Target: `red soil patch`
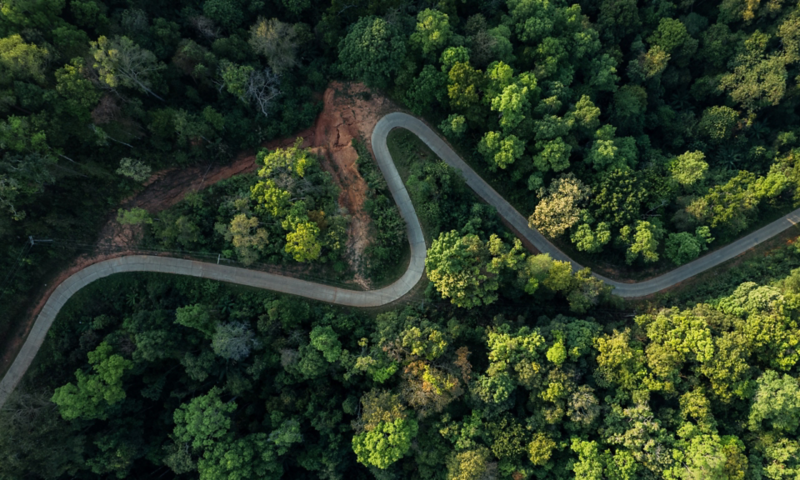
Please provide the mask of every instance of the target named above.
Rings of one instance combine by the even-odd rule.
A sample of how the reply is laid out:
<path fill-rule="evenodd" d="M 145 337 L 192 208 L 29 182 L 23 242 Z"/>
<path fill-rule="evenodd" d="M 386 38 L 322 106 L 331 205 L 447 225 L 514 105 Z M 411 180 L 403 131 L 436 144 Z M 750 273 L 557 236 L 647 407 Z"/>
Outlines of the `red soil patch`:
<path fill-rule="evenodd" d="M 298 136 L 304 139 L 303 146 L 313 148 L 320 158 L 323 167 L 332 174 L 334 180 L 340 188 L 339 203 L 352 216 L 348 232 L 348 261 L 358 273 L 364 251 L 370 241 L 370 218 L 363 209 L 368 187 L 356 168 L 357 153 L 350 143 L 353 138 L 363 138 L 371 152 L 370 135 L 377 121 L 386 113 L 396 108 L 387 98 L 371 93 L 364 85 L 333 82 L 323 95 L 324 108 L 312 127 L 293 136 L 264 143 L 262 147 L 269 149 L 291 146 Z M 257 170 L 255 152 L 242 152 L 229 165 L 214 165 L 173 168 L 156 173 L 147 180 L 141 192 L 121 202 L 120 208 L 142 208 L 153 214 L 172 206 L 184 198 L 187 193 L 205 188 L 227 178 Z M 116 213 L 112 212 L 107 223 L 101 230 L 98 243 L 119 250 L 112 254 L 81 255 L 74 260 L 70 267 L 52 276 L 44 288 L 36 297 L 36 304 L 30 308 L 22 321 L 10 331 L 0 359 L 0 373 L 4 373 L 17 355 L 39 312 L 55 288 L 68 277 L 91 264 L 119 256 L 135 253 L 137 240 L 142 233 L 142 226 L 122 226 L 115 221 Z M 355 281 L 366 288 L 370 285 L 358 274 Z"/>

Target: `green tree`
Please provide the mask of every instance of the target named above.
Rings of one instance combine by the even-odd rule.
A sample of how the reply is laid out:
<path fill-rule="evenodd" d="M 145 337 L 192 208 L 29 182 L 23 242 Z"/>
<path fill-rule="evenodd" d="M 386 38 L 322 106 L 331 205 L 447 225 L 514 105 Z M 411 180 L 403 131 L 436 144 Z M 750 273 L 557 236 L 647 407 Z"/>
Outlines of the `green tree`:
<path fill-rule="evenodd" d="M 585 162 L 590 164 L 597 170 L 620 170 L 627 169 L 636 165 L 638 153 L 634 145 L 629 141 L 629 137 L 621 138 L 615 137 L 616 128 L 610 125 L 605 125 L 595 132 L 595 139 L 590 150 L 585 157 Z"/>
<path fill-rule="evenodd" d="M 405 94 L 406 101 L 415 114 L 420 115 L 431 112 L 438 105 L 442 104 L 445 100 L 446 90 L 447 76 L 443 73 L 439 71 L 432 65 L 425 65 L 419 75 L 415 77 Z"/>
<path fill-rule="evenodd" d="M 254 216 L 248 218 L 247 214 L 241 213 L 234 216 L 229 226 L 222 224 L 217 224 L 214 229 L 225 236 L 226 241 L 231 242 L 235 249 L 239 260 L 246 266 L 252 264 L 259 259 L 260 252 L 264 251 L 268 244 L 269 234 L 265 229 L 259 227 L 260 223 L 258 218 Z"/>
<path fill-rule="evenodd" d="M 708 168 L 708 163 L 704 162 L 705 156 L 702 151 L 695 151 L 691 152 L 687 152 L 674 158 L 670 163 L 669 168 L 672 178 L 681 185 L 686 186 L 690 186 L 704 179 Z"/>
<path fill-rule="evenodd" d="M 490 168 L 494 170 L 497 168 L 504 169 L 511 165 L 524 154 L 526 144 L 515 135 L 509 135 L 504 138 L 500 132 L 488 131 L 478 144 L 478 150 L 486 159 L 490 163 Z"/>
<path fill-rule="evenodd" d="M 665 254 L 671 261 L 677 265 L 681 265 L 697 258 L 701 252 L 707 250 L 707 244 L 714 240 L 710 235 L 710 231 L 708 227 L 699 227 L 693 236 L 690 232 L 670 233 L 665 244 Z"/>
<path fill-rule="evenodd" d="M 70 2 L 70 10 L 76 21 L 79 26 L 91 28 L 100 29 L 108 25 L 109 20 L 105 13 L 105 5 L 100 2 L 96 2 L 89 0 L 76 0 Z"/>
<path fill-rule="evenodd" d="M 800 424 L 800 384 L 797 379 L 785 374 L 781 376 L 773 370 L 768 370 L 757 379 L 757 389 L 751 405 L 748 423 L 749 428 L 754 431 L 760 431 L 764 422 L 774 429 L 791 434 L 795 432 Z"/>
<path fill-rule="evenodd" d="M 610 335 L 604 335 L 596 340 L 596 347 L 598 351 L 597 362 L 598 366 L 593 374 L 600 386 L 618 386 L 628 391 L 639 390 L 643 388 L 643 381 L 647 374 L 645 353 L 641 343 L 632 339 L 630 330 L 625 329 L 622 333 L 616 330 Z"/>
<path fill-rule="evenodd" d="M 271 432 L 268 438 L 268 440 L 276 446 L 278 455 L 285 455 L 293 444 L 299 443 L 303 442 L 303 436 L 300 430 L 300 423 L 297 419 L 293 418 L 288 420 L 283 421 L 279 427 Z"/>
<path fill-rule="evenodd" d="M 255 433 L 233 441 L 223 439 L 213 443 L 198 462 L 199 476 L 201 480 L 228 479 L 256 479 L 277 480 L 283 477 L 283 468 L 276 454 L 265 433 Z"/>
<path fill-rule="evenodd" d="M 648 192 L 639 175 L 629 169 L 615 169 L 604 173 L 600 176 L 600 180 L 594 187 L 592 205 L 597 209 L 591 213 L 600 220 L 607 222 L 611 226 L 621 227 L 632 223 L 639 218 L 641 205 L 648 198 Z"/>
<path fill-rule="evenodd" d="M 94 60 L 94 66 L 101 82 L 112 90 L 120 86 L 136 89 L 151 95 L 162 101 L 165 100 L 152 90 L 160 80 L 159 73 L 167 67 L 158 61 L 153 53 L 139 46 L 126 36 L 117 36 L 111 39 L 102 36 L 90 43 L 90 53 Z"/>
<path fill-rule="evenodd" d="M 440 130 L 448 137 L 455 138 L 461 138 L 467 129 L 467 125 L 465 117 L 461 115 L 451 114 L 439 125 Z"/>
<path fill-rule="evenodd" d="M 83 124 L 91 122 L 91 112 L 96 106 L 102 95 L 92 82 L 85 77 L 85 66 L 83 58 L 73 58 L 70 63 L 55 71 L 56 85 L 55 89 L 59 96 L 59 100 L 56 109 L 73 117 Z M 88 45 L 88 38 L 86 44 Z"/>
<path fill-rule="evenodd" d="M 733 71 L 722 76 L 719 83 L 720 89 L 726 90 L 733 100 L 752 112 L 764 107 L 777 105 L 783 97 L 786 91 L 786 79 L 788 75 L 786 68 L 787 57 L 779 54 L 767 55 L 766 51 L 772 36 L 757 30 L 746 39 L 740 53 L 730 62 Z"/>
<path fill-rule="evenodd" d="M 218 323 L 212 338 L 212 347 L 215 353 L 223 358 L 235 361 L 241 361 L 248 357 L 252 350 L 259 347 L 259 342 L 255 339 L 255 335 L 249 325 L 243 322 L 235 321 L 227 323 Z"/>
<path fill-rule="evenodd" d="M 537 466 L 544 466 L 549 462 L 553 451 L 556 447 L 556 442 L 543 433 L 538 432 L 533 435 L 533 439 L 528 446 L 528 453 L 530 461 Z"/>
<path fill-rule="evenodd" d="M 199 304 L 189 305 L 176 309 L 176 316 L 175 323 L 190 328 L 198 330 L 208 337 L 212 337 L 216 329 L 216 321 L 211 310 L 207 305 Z"/>
<path fill-rule="evenodd" d="M 744 478 L 744 474 L 747 468 L 747 459 L 744 455 L 744 445 L 738 438 L 731 436 L 720 437 L 716 435 L 695 435 L 688 441 L 683 442 L 678 449 L 674 450 L 674 455 L 681 465 L 665 471 L 665 479 L 683 479 L 704 478 L 718 480 L 724 480 L 736 478 Z"/>
<path fill-rule="evenodd" d="M 698 46 L 698 41 L 691 37 L 688 32 L 684 23 L 677 19 L 667 18 L 662 18 L 659 22 L 658 27 L 648 39 L 651 44 L 659 47 L 665 52 L 685 64 L 695 52 Z"/>
<path fill-rule="evenodd" d="M 282 218 L 288 214 L 290 209 L 290 199 L 292 198 L 291 185 L 298 187 L 307 185 L 302 180 L 319 169 L 318 162 L 308 149 L 301 148 L 303 138 L 298 138 L 292 147 L 284 148 L 279 148 L 274 151 L 261 150 L 257 156 L 257 162 L 265 165 L 258 170 L 259 181 L 251 189 L 251 198 L 257 202 L 259 209 L 275 217 Z M 296 197 L 298 201 L 304 196 Z"/>
<path fill-rule="evenodd" d="M 213 448 L 219 441 L 222 446 L 221 439 L 226 436 L 231 426 L 231 419 L 229 415 L 236 410 L 237 405 L 234 401 L 223 402 L 220 397 L 222 390 L 218 387 L 213 387 L 208 393 L 194 398 L 187 404 L 182 405 L 174 411 L 173 415 L 175 424 L 174 433 L 175 439 L 180 442 L 188 443 L 195 449 L 204 449 Z"/>
<path fill-rule="evenodd" d="M 134 366 L 132 362 L 116 354 L 112 354 L 113 348 L 107 343 L 103 341 L 95 350 L 88 353 L 89 364 L 93 366 L 94 374 L 87 374 L 80 370 L 76 371 L 77 386 L 71 382 L 56 389 L 51 401 L 57 405 L 62 416 L 66 420 L 73 420 L 78 418 L 89 419 L 107 419 L 107 407 L 126 399 L 126 393 L 121 381 L 126 370 L 130 370 Z"/>
<path fill-rule="evenodd" d="M 324 327 L 318 326 L 311 331 L 310 336 L 311 345 L 320 351 L 329 363 L 333 363 L 338 361 L 342 354 L 342 345 L 338 338 L 338 336 L 331 326 L 326 326 Z"/>
<path fill-rule="evenodd" d="M 721 227 L 733 234 L 737 233 L 747 228 L 751 217 L 759 203 L 759 199 L 756 189 L 756 175 L 746 171 L 741 171 L 725 184 L 712 187 L 706 195 L 695 200 L 687 207 L 687 212 L 702 223 L 709 223 L 712 228 Z"/>
<path fill-rule="evenodd" d="M 491 100 L 491 107 L 493 111 L 497 111 L 500 116 L 500 125 L 505 132 L 509 132 L 516 128 L 526 117 L 526 113 L 530 111 L 531 105 L 528 99 L 529 93 L 528 87 L 514 83 L 505 87 L 500 94 Z"/>
<path fill-rule="evenodd" d="M 65 5 L 65 0 L 17 0 L 13 1 L 5 2 L 0 6 L 0 13 L 5 21 L 22 28 L 36 28 L 44 32 L 64 21 L 59 18 Z"/>
<path fill-rule="evenodd" d="M 460 307 L 468 308 L 493 303 L 497 298 L 498 282 L 496 274 L 488 270 L 491 258 L 488 246 L 482 242 L 478 236 L 473 234 L 462 236 L 454 230 L 449 232 L 443 232 L 432 244 L 425 261 L 428 277 L 443 298 L 450 298 L 452 303 Z"/>
<path fill-rule="evenodd" d="M 628 245 L 626 253 L 626 263 L 631 264 L 641 255 L 642 260 L 646 263 L 657 262 L 659 258 L 658 250 L 659 242 L 663 236 L 664 232 L 663 228 L 654 223 L 643 221 L 637 221 L 634 229 L 627 225 L 620 230 L 620 237 L 621 241 Z"/>
<path fill-rule="evenodd" d="M 353 450 L 356 454 L 358 462 L 368 466 L 374 466 L 381 469 L 385 469 L 399 460 L 409 452 L 412 440 L 416 437 L 419 428 L 416 420 L 399 418 L 392 421 L 382 421 L 374 429 L 354 436 L 352 441 Z"/>
<path fill-rule="evenodd" d="M 607 244 L 611 239 L 611 233 L 609 225 L 605 222 L 599 222 L 594 230 L 589 223 L 579 224 L 575 231 L 571 233 L 570 238 L 572 242 L 579 251 L 584 251 L 590 253 L 597 253 L 602 251 L 603 246 Z"/>
<path fill-rule="evenodd" d="M 347 35 L 339 42 L 339 69 L 351 78 L 363 79 L 367 84 L 380 88 L 388 86 L 391 76 L 399 71 L 405 56 L 405 47 L 406 43 L 400 31 L 380 17 L 366 16 L 359 19 L 349 30 Z"/>
<path fill-rule="evenodd" d="M 54 165 L 58 162 L 52 156 L 35 153 L 31 153 L 23 155 L 7 153 L 0 160 L 0 208 L 6 209 L 14 220 L 23 220 L 27 214 L 21 207 L 30 202 L 38 195 L 42 193 L 46 185 L 51 184 L 55 181 Z M 4 146 L 2 138 L 4 124 L 0 124 L 0 146 Z"/>
<path fill-rule="evenodd" d="M 448 15 L 437 10 L 428 8 L 417 13 L 417 20 L 415 31 L 410 37 L 410 44 L 421 51 L 423 56 L 433 59 L 437 58 L 439 52 L 443 50 L 449 43 L 450 39 L 453 34 L 449 21 Z"/>
<path fill-rule="evenodd" d="M 143 223 L 150 224 L 153 222 L 152 218 L 147 210 L 135 207 L 128 210 L 122 209 L 118 209 L 117 222 L 122 225 L 138 225 Z"/>
<path fill-rule="evenodd" d="M 166 211 L 159 215 L 158 221 L 153 223 L 155 236 L 160 239 L 165 247 L 170 248 L 177 245 L 179 248 L 190 249 L 202 240 L 200 228 L 186 215 L 176 216 L 175 212 Z"/>
<path fill-rule="evenodd" d="M 598 91 L 602 91 L 613 92 L 617 90 L 620 78 L 617 74 L 617 60 L 612 56 L 607 54 L 603 54 L 596 57 L 591 61 L 589 85 Z"/>
<path fill-rule="evenodd" d="M 0 85 L 9 84 L 14 80 L 32 80 L 39 83 L 44 83 L 45 79 L 46 67 L 50 54 L 46 48 L 41 48 L 34 44 L 27 44 L 20 35 L 16 34 L 0 39 Z"/>
<path fill-rule="evenodd" d="M 448 72 L 448 85 L 447 89 L 451 107 L 458 111 L 469 113 L 470 109 L 479 103 L 481 88 L 484 82 L 484 77 L 480 70 L 476 70 L 466 62 L 456 62 Z M 446 50 L 443 57 L 449 52 Z"/>
<path fill-rule="evenodd" d="M 564 142 L 560 136 L 555 139 L 545 142 L 537 142 L 537 149 L 540 149 L 539 153 L 533 157 L 534 164 L 539 171 L 548 173 L 551 169 L 555 172 L 559 172 L 569 168 L 570 162 L 569 162 L 572 146 Z"/>
<path fill-rule="evenodd" d="M 205 0 L 203 4 L 203 12 L 205 16 L 229 30 L 233 30 L 241 24 L 244 18 L 243 11 L 240 2 L 233 0 Z"/>
<path fill-rule="evenodd" d="M 706 136 L 716 143 L 720 143 L 730 139 L 736 127 L 740 113 L 727 106 L 712 106 L 705 110 L 698 125 L 698 129 Z"/>

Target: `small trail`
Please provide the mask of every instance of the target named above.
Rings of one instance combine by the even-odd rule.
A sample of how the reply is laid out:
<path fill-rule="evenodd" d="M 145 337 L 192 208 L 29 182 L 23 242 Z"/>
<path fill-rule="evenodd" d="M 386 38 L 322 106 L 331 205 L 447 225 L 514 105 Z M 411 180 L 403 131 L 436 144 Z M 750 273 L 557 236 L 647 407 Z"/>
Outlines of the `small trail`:
<path fill-rule="evenodd" d="M 423 277 L 426 252 L 426 246 L 421 226 L 405 187 L 390 155 L 387 143 L 388 132 L 396 128 L 404 128 L 415 134 L 441 159 L 461 172 L 467 184 L 485 201 L 496 208 L 500 216 L 512 226 L 519 235 L 541 252 L 550 254 L 554 259 L 570 262 L 574 270 L 582 269 L 581 265 L 568 257 L 536 230 L 529 227 L 526 218 L 518 212 L 460 158 L 449 145 L 422 121 L 406 113 L 394 112 L 381 117 L 372 131 L 371 144 L 375 157 L 400 212 L 406 223 L 411 252 L 409 267 L 400 279 L 388 286 L 378 290 L 358 291 L 320 284 L 281 275 L 189 260 L 159 256 L 130 255 L 102 261 L 89 265 L 70 276 L 59 285 L 47 299 L 35 322 L 31 331 L 9 370 L 0 382 L 0 408 L 29 368 L 49 329 L 63 305 L 81 288 L 101 278 L 122 272 L 157 272 L 192 276 L 265 289 L 338 305 L 356 307 L 374 307 L 386 305 L 401 299 L 411 291 Z M 722 248 L 658 277 L 638 283 L 625 283 L 614 281 L 599 275 L 595 276 L 614 288 L 614 294 L 627 298 L 643 297 L 672 286 L 735 257 L 800 222 L 800 208 L 784 217 Z"/>

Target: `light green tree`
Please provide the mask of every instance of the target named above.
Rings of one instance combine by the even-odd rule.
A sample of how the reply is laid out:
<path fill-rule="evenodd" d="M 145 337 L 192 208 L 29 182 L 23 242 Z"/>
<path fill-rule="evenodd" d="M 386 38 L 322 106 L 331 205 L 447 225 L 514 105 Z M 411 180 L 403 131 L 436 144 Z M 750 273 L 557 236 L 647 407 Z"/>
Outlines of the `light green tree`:
<path fill-rule="evenodd" d="M 205 305 L 199 304 L 189 305 L 176 309 L 176 316 L 175 323 L 190 328 L 198 330 L 210 338 L 214 333 L 216 329 L 216 323 L 211 308 Z"/>
<path fill-rule="evenodd" d="M 463 136 L 467 129 L 467 124 L 464 116 L 455 114 L 450 114 L 439 126 L 440 130 L 448 137 L 459 138 Z"/>
<path fill-rule="evenodd" d="M 448 15 L 439 11 L 434 9 L 427 8 L 417 13 L 417 20 L 415 31 L 410 37 L 410 44 L 420 50 L 424 56 L 433 59 L 437 58 L 439 52 L 448 44 L 453 33 L 449 22 Z"/>
<path fill-rule="evenodd" d="M 603 246 L 607 244 L 611 238 L 610 226 L 605 222 L 599 222 L 593 231 L 591 224 L 586 223 L 580 224 L 575 231 L 571 234 L 570 238 L 572 242 L 579 251 L 584 251 L 590 253 L 596 253 L 602 251 Z"/>
<path fill-rule="evenodd" d="M 195 449 L 202 449 L 213 448 L 222 438 L 226 436 L 231 426 L 230 414 L 236 410 L 237 405 L 234 401 L 223 402 L 220 397 L 222 390 L 218 387 L 213 387 L 208 393 L 194 398 L 187 404 L 182 405 L 173 412 L 175 426 L 173 433 L 177 441 L 188 443 Z"/>
<path fill-rule="evenodd" d="M 757 390 L 750 409 L 748 425 L 751 430 L 758 431 L 762 429 L 764 424 L 768 425 L 773 429 L 791 434 L 795 432 L 800 424 L 800 381 L 786 374 L 782 375 L 772 370 L 767 370 L 757 381 Z"/>
<path fill-rule="evenodd" d="M 664 233 L 664 229 L 658 225 L 654 223 L 646 221 L 637 221 L 634 228 L 628 225 L 622 228 L 620 232 L 620 237 L 621 241 L 628 245 L 626 256 L 626 263 L 631 264 L 640 256 L 645 263 L 657 262 L 659 258 L 658 251 L 659 243 Z"/>
<path fill-rule="evenodd" d="M 449 232 L 443 232 L 432 244 L 425 261 L 428 277 L 443 298 L 450 298 L 452 303 L 458 306 L 468 308 L 493 303 L 497 298 L 498 281 L 495 274 L 487 270 L 490 264 L 491 257 L 488 246 L 482 242 L 478 236 L 473 234 L 462 236 L 454 230 Z"/>
<path fill-rule="evenodd" d="M 125 157 L 120 160 L 120 165 L 116 172 L 118 174 L 130 178 L 134 181 L 140 183 L 145 181 L 150 176 L 151 168 L 140 160 L 136 160 L 126 157 Z"/>
<path fill-rule="evenodd" d="M 447 461 L 447 480 L 481 480 L 488 473 L 491 456 L 490 452 L 486 447 L 480 446 L 479 447 L 461 452 L 453 452 Z"/>
<path fill-rule="evenodd" d="M 45 81 L 46 65 L 50 55 L 47 49 L 33 44 L 26 43 L 20 35 L 16 34 L 0 39 L 0 85 L 9 84 L 14 80 L 32 80 L 41 84 Z"/>
<path fill-rule="evenodd" d="M 122 86 L 139 90 L 151 95 L 160 100 L 165 100 L 152 90 L 159 81 L 160 72 L 166 68 L 164 64 L 159 62 L 153 53 L 139 46 L 132 40 L 124 36 L 117 36 L 110 39 L 101 35 L 97 40 L 90 43 L 90 53 L 94 60 L 94 66 L 101 82 L 112 89 Z"/>
<path fill-rule="evenodd" d="M 316 223 L 308 221 L 302 221 L 298 222 L 289 222 L 293 224 L 286 236 L 286 240 L 285 251 L 291 255 L 297 262 L 308 262 L 316 260 L 320 257 L 322 246 L 320 242 L 320 230 Z"/>
<path fill-rule="evenodd" d="M 674 158 L 669 164 L 669 168 L 672 178 L 681 185 L 686 186 L 691 186 L 704 179 L 708 168 L 708 164 L 705 160 L 704 152 L 698 151 L 687 152 Z"/>
<path fill-rule="evenodd" d="M 405 456 L 410 449 L 412 440 L 416 437 L 418 430 L 418 422 L 413 419 L 399 418 L 392 421 L 381 421 L 374 429 L 354 436 L 353 441 L 353 450 L 356 454 L 358 462 L 368 466 L 374 466 L 381 469 L 385 469 Z"/>
<path fill-rule="evenodd" d="M 103 341 L 95 350 L 88 353 L 88 360 L 95 374 L 87 374 L 80 370 L 76 371 L 77 385 L 70 383 L 56 389 L 51 401 L 57 405 L 62 416 L 66 420 L 73 420 L 79 418 L 90 420 L 107 418 L 106 408 L 127 398 L 122 383 L 122 378 L 126 371 L 133 367 L 133 362 L 117 354 L 112 354 L 113 348 L 107 343 Z"/>
<path fill-rule="evenodd" d="M 525 142 L 514 135 L 509 135 L 504 138 L 500 132 L 488 131 L 478 144 L 478 150 L 487 160 L 493 170 L 497 168 L 505 169 L 516 161 L 524 154 L 525 148 Z"/>
<path fill-rule="evenodd" d="M 505 87 L 500 94 L 491 100 L 491 106 L 492 110 L 498 112 L 500 116 L 500 125 L 505 132 L 510 132 L 520 124 L 526 117 L 526 113 L 530 112 L 531 106 L 528 99 L 529 91 L 528 87 L 514 83 Z"/>
<path fill-rule="evenodd" d="M 542 142 L 537 142 L 536 146 L 540 151 L 533 158 L 534 164 L 539 171 L 543 172 L 547 172 L 551 170 L 555 172 L 559 172 L 569 168 L 570 162 L 569 162 L 572 146 L 564 142 L 560 136 L 553 140 Z"/>

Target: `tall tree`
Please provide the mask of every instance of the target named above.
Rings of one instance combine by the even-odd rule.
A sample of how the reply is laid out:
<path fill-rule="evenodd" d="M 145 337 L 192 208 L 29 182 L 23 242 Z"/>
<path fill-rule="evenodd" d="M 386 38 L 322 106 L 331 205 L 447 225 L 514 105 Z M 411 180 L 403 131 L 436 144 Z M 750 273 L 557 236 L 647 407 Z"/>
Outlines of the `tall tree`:
<path fill-rule="evenodd" d="M 111 89 L 115 89 L 119 86 L 136 89 L 151 95 L 164 102 L 162 97 L 152 91 L 160 81 L 160 72 L 166 68 L 164 64 L 159 62 L 153 53 L 139 46 L 132 40 L 124 36 L 116 36 L 111 39 L 101 35 L 98 40 L 90 43 L 90 53 L 94 60 L 94 67 L 102 84 Z"/>
<path fill-rule="evenodd" d="M 362 79 L 371 85 L 381 88 L 388 86 L 391 76 L 398 71 L 404 59 L 406 52 L 406 42 L 401 32 L 394 26 L 381 18 L 368 16 L 359 19 L 350 29 L 347 35 L 339 42 L 339 69 L 349 77 Z"/>
<path fill-rule="evenodd" d="M 297 53 L 300 43 L 295 26 L 281 21 L 276 18 L 267 19 L 259 18 L 256 24 L 251 27 L 249 43 L 255 52 L 265 57 L 269 66 L 276 74 L 281 75 L 297 65 Z"/>
<path fill-rule="evenodd" d="M 580 209 L 582 202 L 588 198 L 589 189 L 579 180 L 570 174 L 560 177 L 552 182 L 547 190 L 542 189 L 539 193 L 540 201 L 533 214 L 529 219 L 529 223 L 547 235 L 553 237 L 559 236 L 576 224 L 580 219 Z"/>

